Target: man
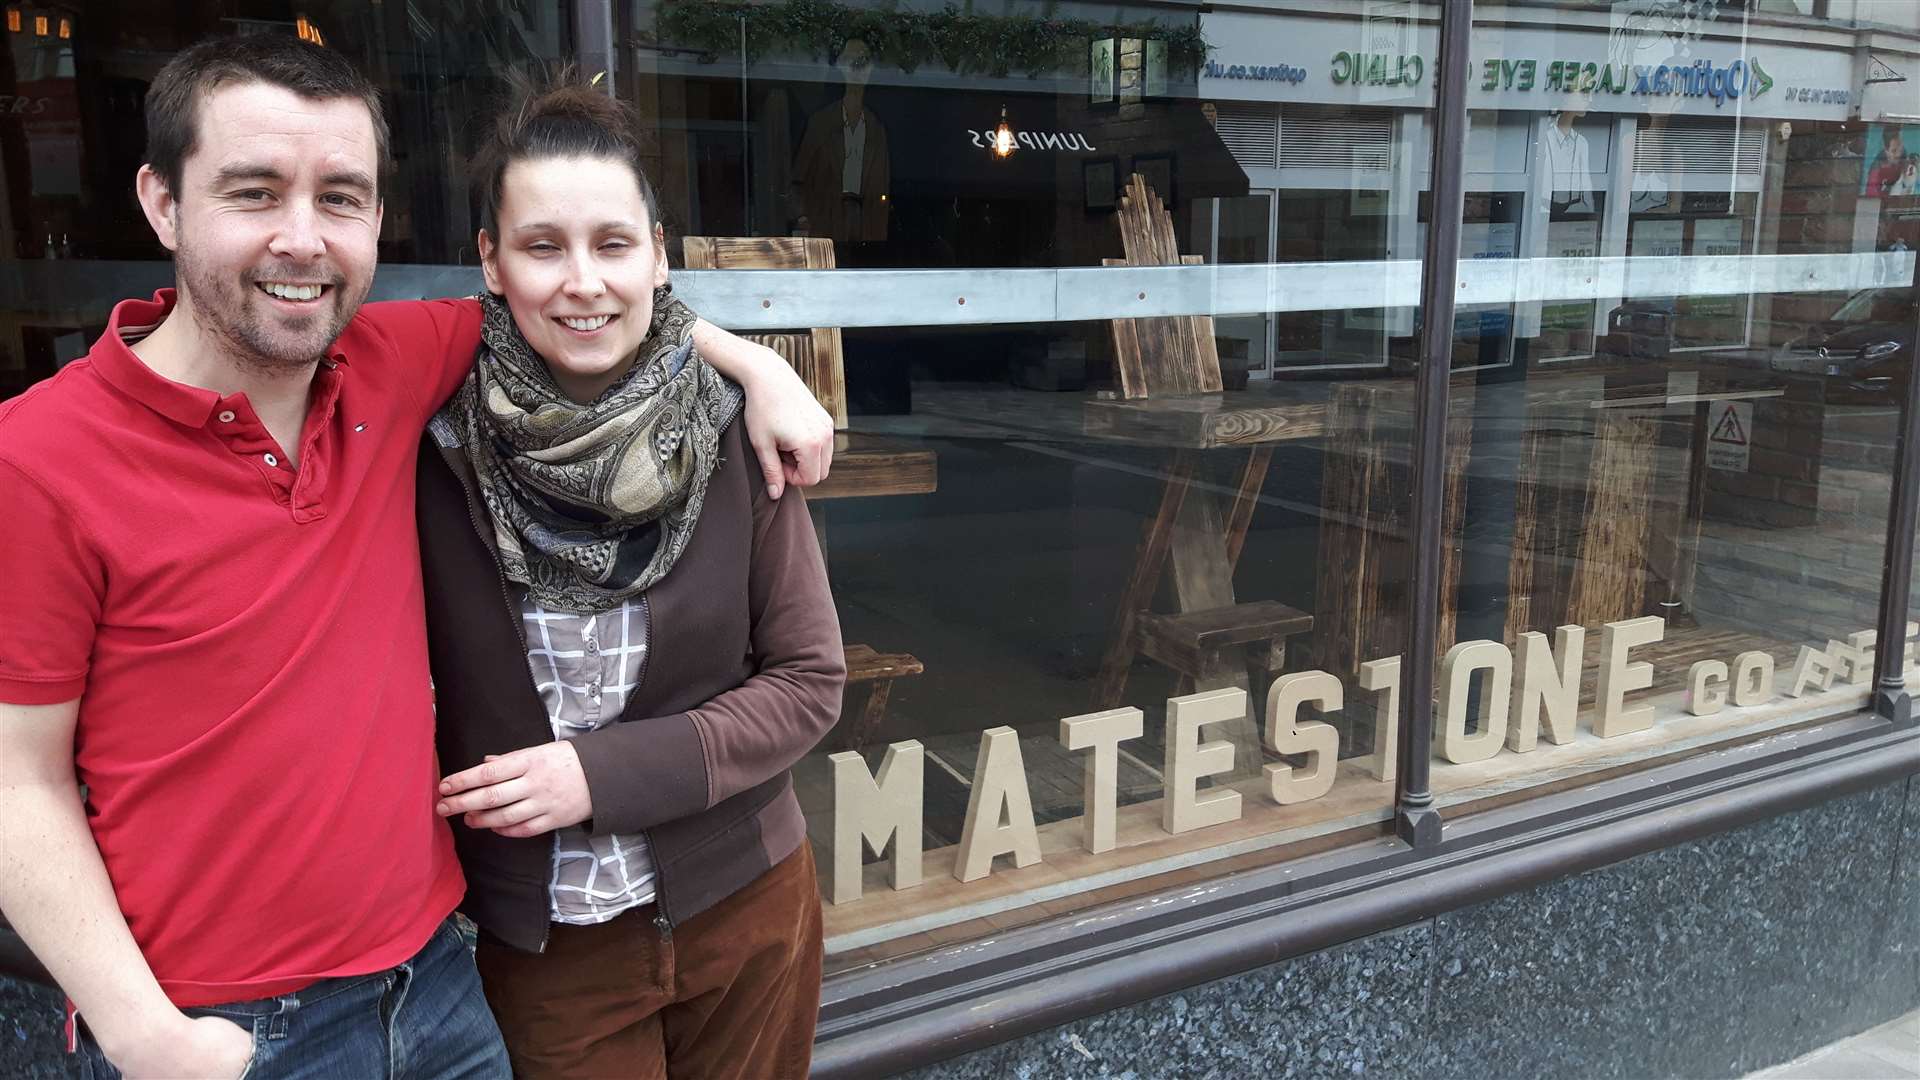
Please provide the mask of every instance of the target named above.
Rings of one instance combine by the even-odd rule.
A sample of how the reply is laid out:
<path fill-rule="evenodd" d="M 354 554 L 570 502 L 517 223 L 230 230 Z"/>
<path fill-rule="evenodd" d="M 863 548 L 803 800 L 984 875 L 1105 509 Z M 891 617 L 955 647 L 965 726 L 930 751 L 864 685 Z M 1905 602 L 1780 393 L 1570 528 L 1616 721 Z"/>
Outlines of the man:
<path fill-rule="evenodd" d="M 287 38 L 259 36 L 200 44 L 167 64 L 148 93 L 149 148 L 136 191 L 156 235 L 175 254 L 177 290 L 117 305 L 107 332 L 88 356 L 0 409 L 0 719 L 0 908 L 66 991 L 84 1019 L 92 1074 L 169 1077 L 505 1076 L 506 1060 L 471 963 L 471 927 L 451 915 L 464 889 L 447 829 L 432 811 L 436 767 L 413 496 L 414 460 L 423 423 L 463 377 L 478 344 L 478 305 L 460 300 L 370 305 L 387 135 L 373 87 L 336 54 Z M 794 456 L 768 470 L 769 488 L 824 476 L 831 426 L 778 358 L 703 326 L 702 349 L 749 389 L 749 423 L 767 459 L 780 441 Z"/>
<path fill-rule="evenodd" d="M 843 97 L 811 115 L 798 150 L 794 170 L 800 212 L 807 234 L 842 241 L 885 241 L 889 230 L 890 152 L 885 127 L 864 100 L 873 62 L 866 41 L 857 38 L 847 41 L 835 61 L 847 87 Z"/>

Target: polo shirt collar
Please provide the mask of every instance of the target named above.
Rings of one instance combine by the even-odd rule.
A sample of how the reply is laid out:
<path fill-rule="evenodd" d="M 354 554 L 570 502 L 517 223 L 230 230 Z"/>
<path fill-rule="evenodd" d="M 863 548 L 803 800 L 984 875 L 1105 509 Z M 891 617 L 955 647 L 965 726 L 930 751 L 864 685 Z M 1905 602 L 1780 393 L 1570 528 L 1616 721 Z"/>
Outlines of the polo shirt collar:
<path fill-rule="evenodd" d="M 176 289 L 159 289 L 150 300 L 129 299 L 114 305 L 106 331 L 90 351 L 89 358 L 96 370 L 115 388 L 178 424 L 193 428 L 205 427 L 224 400 L 218 392 L 177 382 L 159 375 L 132 351 L 131 345 L 153 331 L 173 309 L 176 303 Z M 321 364 L 330 369 L 346 363 L 345 356 L 335 347 Z"/>

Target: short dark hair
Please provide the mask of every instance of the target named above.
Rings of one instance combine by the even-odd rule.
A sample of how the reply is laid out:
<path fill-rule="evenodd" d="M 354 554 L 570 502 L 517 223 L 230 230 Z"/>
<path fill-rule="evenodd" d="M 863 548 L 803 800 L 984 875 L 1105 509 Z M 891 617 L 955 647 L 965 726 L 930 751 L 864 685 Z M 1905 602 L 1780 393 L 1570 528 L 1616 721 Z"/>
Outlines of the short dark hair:
<path fill-rule="evenodd" d="M 657 196 L 644 164 L 645 151 L 638 114 L 628 105 L 563 69 L 540 87 L 525 79 L 516 79 L 515 102 L 503 113 L 475 159 L 474 177 L 481 199 L 482 227 L 496 239 L 505 172 L 516 161 L 574 157 L 611 159 L 627 166 L 634 176 L 651 224 L 661 225 Z"/>
<path fill-rule="evenodd" d="M 223 85 L 259 82 L 281 87 L 309 100 L 348 98 L 367 106 L 373 124 L 380 176 L 385 177 L 390 168 L 390 137 L 377 88 L 338 52 L 287 35 L 264 33 L 204 39 L 168 60 L 156 77 L 145 97 L 147 137 L 145 161 L 170 191 L 178 195 L 184 162 L 197 148 L 198 111 L 201 100 Z"/>

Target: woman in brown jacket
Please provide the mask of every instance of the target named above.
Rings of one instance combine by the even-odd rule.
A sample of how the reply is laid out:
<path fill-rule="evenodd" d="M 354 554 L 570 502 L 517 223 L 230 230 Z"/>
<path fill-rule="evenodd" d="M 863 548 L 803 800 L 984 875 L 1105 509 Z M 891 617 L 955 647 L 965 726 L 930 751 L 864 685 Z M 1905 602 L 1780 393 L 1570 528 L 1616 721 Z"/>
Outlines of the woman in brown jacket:
<path fill-rule="evenodd" d="M 807 1072 L 820 985 L 821 920 L 813 863 L 787 769 L 836 721 L 845 674 L 836 614 L 806 509 L 797 492 L 770 500 L 738 419 L 743 396 L 692 349 L 692 313 L 672 296 L 657 208 L 628 109 L 590 87 L 568 86 L 531 96 L 502 121 L 478 169 L 484 225 L 479 242 L 489 292 L 482 349 L 470 379 L 431 425 L 420 455 L 418 503 L 442 761 L 439 811 L 452 819 L 469 889 L 463 909 L 482 929 L 476 960 L 520 1076 L 801 1077 Z"/>

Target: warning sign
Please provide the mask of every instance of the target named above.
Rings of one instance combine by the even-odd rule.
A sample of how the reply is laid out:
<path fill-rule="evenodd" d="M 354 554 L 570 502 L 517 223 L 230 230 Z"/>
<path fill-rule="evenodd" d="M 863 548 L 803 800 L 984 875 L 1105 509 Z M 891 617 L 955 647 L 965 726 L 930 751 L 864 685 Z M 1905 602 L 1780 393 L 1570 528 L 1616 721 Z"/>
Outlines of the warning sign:
<path fill-rule="evenodd" d="M 1709 466 L 1715 470 L 1748 472 L 1753 424 L 1753 408 L 1750 403 L 1736 402 L 1719 402 L 1710 407 L 1707 452 Z"/>

